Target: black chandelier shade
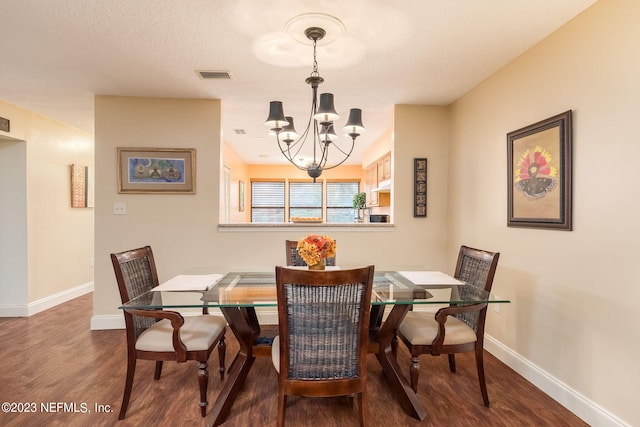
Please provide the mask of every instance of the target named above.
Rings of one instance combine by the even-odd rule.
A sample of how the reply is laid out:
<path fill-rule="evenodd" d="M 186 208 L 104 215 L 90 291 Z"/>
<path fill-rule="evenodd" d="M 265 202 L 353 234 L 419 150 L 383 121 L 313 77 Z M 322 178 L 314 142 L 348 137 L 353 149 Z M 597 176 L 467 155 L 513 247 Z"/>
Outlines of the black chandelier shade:
<path fill-rule="evenodd" d="M 269 114 L 267 120 L 265 121 L 265 125 L 269 126 L 271 130 L 277 133 L 285 126 L 289 125 L 284 115 L 282 102 L 278 101 L 271 101 L 270 104 Z"/>
<path fill-rule="evenodd" d="M 313 43 L 313 70 L 310 76 L 305 80 L 312 88 L 312 100 L 309 118 L 304 130 L 301 134 L 296 131 L 293 118 L 285 115 L 282 101 L 271 101 L 269 107 L 269 113 L 265 123 L 275 134 L 279 148 L 286 159 L 299 169 L 304 170 L 314 181 L 322 174 L 323 170 L 334 168 L 344 163 L 349 157 L 353 151 L 356 139 L 365 129 L 362 123 L 362 109 L 352 108 L 343 130 L 351 139 L 345 146 L 335 143 L 338 139 L 334 129 L 334 122 L 340 118 L 334 106 L 334 95 L 330 93 L 322 93 L 318 98 L 318 86 L 325 80 L 318 74 L 316 56 L 316 47 L 317 41 L 322 39 L 325 33 L 321 28 L 314 27 L 306 29 L 305 34 Z M 313 154 L 313 160 L 304 164 L 302 156 L 311 150 Z M 313 148 L 304 153 L 301 149 L 311 144 Z M 308 139 L 310 144 L 306 144 Z"/>
<path fill-rule="evenodd" d="M 346 134 L 353 138 L 357 138 L 361 133 L 365 131 L 365 128 L 362 122 L 362 109 L 354 108 L 350 110 L 349 117 L 345 125 L 344 130 Z"/>
<path fill-rule="evenodd" d="M 339 118 L 339 116 L 335 110 L 333 98 L 333 94 L 329 93 L 324 93 L 320 95 L 320 100 L 319 104 L 318 109 L 314 117 L 317 121 L 326 126 Z"/>

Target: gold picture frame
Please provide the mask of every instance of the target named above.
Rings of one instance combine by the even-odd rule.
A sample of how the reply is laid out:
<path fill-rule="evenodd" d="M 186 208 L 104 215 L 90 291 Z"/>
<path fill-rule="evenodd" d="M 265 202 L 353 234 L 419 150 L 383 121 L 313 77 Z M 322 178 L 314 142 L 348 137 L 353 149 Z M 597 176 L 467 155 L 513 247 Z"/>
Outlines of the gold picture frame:
<path fill-rule="evenodd" d="M 118 169 L 118 193 L 127 193 L 150 194 L 158 193 L 171 194 L 195 194 L 195 176 L 196 170 L 195 166 L 196 156 L 195 149 L 163 148 L 133 148 L 117 147 Z"/>
<path fill-rule="evenodd" d="M 507 135 L 508 173 L 508 227 L 521 227 L 572 230 L 572 110 L 565 112 L 509 133 Z"/>
<path fill-rule="evenodd" d="M 245 186 L 244 181 L 240 180 L 239 183 L 239 208 L 239 212 L 244 212 L 245 208 Z"/>

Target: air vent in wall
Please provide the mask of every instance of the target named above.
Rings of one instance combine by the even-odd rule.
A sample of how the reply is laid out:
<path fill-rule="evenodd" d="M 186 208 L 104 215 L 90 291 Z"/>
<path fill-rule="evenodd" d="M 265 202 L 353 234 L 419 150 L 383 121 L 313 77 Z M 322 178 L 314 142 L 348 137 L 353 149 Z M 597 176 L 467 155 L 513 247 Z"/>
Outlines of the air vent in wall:
<path fill-rule="evenodd" d="M 197 71 L 198 75 L 203 79 L 231 79 L 231 74 L 227 71 Z"/>

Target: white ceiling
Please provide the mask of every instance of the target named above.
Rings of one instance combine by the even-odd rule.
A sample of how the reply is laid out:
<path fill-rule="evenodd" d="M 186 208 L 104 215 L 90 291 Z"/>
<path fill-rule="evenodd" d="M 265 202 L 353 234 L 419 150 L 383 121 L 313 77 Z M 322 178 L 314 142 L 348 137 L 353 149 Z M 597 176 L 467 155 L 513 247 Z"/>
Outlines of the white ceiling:
<path fill-rule="evenodd" d="M 393 104 L 447 105 L 451 103 L 596 1 L 592 0 L 370 0 L 180 0 L 0 0 L 0 98 L 93 133 L 93 95 L 109 95 L 222 99 L 224 137 L 247 163 L 275 163 L 283 161 L 264 125 L 270 100 L 283 100 L 286 114 L 294 116 L 299 132 L 309 112 L 311 90 L 303 81 L 311 73 L 312 47 L 289 41 L 284 28 L 297 15 L 314 12 L 331 15 L 342 21 L 345 31 L 341 38 L 318 48 L 319 72 L 326 80 L 319 90 L 334 93 L 341 127 L 351 107 L 361 107 L 367 131 L 357 140 L 356 161 L 362 148 L 370 144 L 390 128 Z M 223 70 L 231 72 L 232 80 L 202 80 L 195 70 Z M 236 135 L 234 129 L 245 129 L 246 135 Z"/>

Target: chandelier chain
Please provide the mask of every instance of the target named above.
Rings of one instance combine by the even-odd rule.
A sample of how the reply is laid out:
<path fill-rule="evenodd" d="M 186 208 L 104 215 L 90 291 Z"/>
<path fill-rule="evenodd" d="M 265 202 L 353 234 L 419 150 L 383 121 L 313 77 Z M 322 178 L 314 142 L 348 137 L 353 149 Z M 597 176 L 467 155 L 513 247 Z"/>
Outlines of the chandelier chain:
<path fill-rule="evenodd" d="M 316 49 L 317 43 L 317 41 L 314 37 L 313 44 L 313 69 L 311 75 L 311 76 L 315 77 L 319 76 L 317 58 L 317 53 Z"/>

